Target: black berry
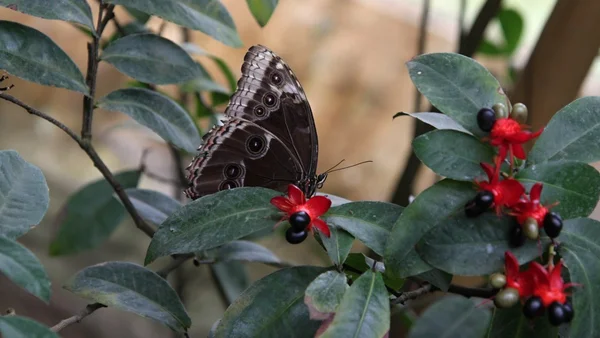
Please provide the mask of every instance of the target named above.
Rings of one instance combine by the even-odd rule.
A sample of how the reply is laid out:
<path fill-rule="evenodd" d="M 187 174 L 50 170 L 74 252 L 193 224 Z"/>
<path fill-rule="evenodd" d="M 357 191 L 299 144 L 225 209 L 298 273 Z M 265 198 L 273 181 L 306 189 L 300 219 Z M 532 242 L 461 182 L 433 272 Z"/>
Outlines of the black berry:
<path fill-rule="evenodd" d="M 468 202 L 465 206 L 465 213 L 467 217 L 476 217 L 483 213 L 493 204 L 494 196 L 491 192 L 483 190 L 479 192 L 474 199 Z"/>
<path fill-rule="evenodd" d="M 299 232 L 305 230 L 310 223 L 311 221 L 310 216 L 304 211 L 298 211 L 290 216 L 289 221 L 289 222 L 294 230 L 294 231 Z"/>
<path fill-rule="evenodd" d="M 554 212 L 548 212 L 544 218 L 543 225 L 545 231 L 547 235 L 551 238 L 557 238 L 561 231 L 563 226 L 563 222 L 561 216 Z"/>
<path fill-rule="evenodd" d="M 539 316 L 543 315 L 544 311 L 544 306 L 540 297 L 535 296 L 531 296 L 525 303 L 523 307 L 523 313 L 527 318 L 531 319 L 537 316 Z"/>
<path fill-rule="evenodd" d="M 298 244 L 302 242 L 307 238 L 308 234 L 308 232 L 303 230 L 303 231 L 296 232 L 293 228 L 288 228 L 286 232 L 286 239 L 288 243 L 293 244 Z"/>
<path fill-rule="evenodd" d="M 489 108 L 482 108 L 477 114 L 477 122 L 480 129 L 485 132 L 489 132 L 491 131 L 496 120 L 496 116 L 495 111 Z"/>
<path fill-rule="evenodd" d="M 524 233 L 521 227 L 518 223 L 514 222 L 514 224 L 509 233 L 509 242 L 510 246 L 514 248 L 522 246 L 525 242 L 526 238 Z"/>
<path fill-rule="evenodd" d="M 550 305 L 548 309 L 548 318 L 550 323 L 554 326 L 558 326 L 564 322 L 566 321 L 566 314 L 562 305 L 556 301 L 551 304 Z"/>
<path fill-rule="evenodd" d="M 570 302 L 568 301 L 564 304 L 562 305 L 565 315 L 564 322 L 567 323 L 571 321 L 573 319 L 574 315 L 574 311 Z"/>

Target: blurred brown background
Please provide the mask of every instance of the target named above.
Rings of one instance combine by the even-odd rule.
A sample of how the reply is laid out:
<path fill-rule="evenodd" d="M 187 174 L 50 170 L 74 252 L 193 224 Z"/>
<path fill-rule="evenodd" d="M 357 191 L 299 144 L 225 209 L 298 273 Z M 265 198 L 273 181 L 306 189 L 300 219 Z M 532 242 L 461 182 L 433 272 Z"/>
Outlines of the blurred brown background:
<path fill-rule="evenodd" d="M 192 41 L 208 51 L 223 58 L 238 75 L 245 49 L 258 43 L 268 46 L 284 58 L 303 84 L 314 112 L 320 141 L 319 171 L 323 171 L 345 158 L 348 164 L 366 160 L 374 162 L 331 174 L 323 190 L 353 200 L 390 200 L 410 152 L 414 121 L 408 118 L 391 119 L 397 111 L 414 111 L 414 88 L 403 64 L 416 54 L 423 0 L 281 0 L 268 25 L 262 30 L 251 16 L 244 0 L 227 0 L 223 3 L 231 12 L 245 47 L 238 49 L 227 47 L 197 32 L 192 34 Z M 0 149 L 16 149 L 26 159 L 42 169 L 50 187 L 50 208 L 42 224 L 21 240 L 41 258 L 54 284 L 51 306 L 47 306 L 0 276 L 0 309 L 15 308 L 18 313 L 52 325 L 82 309 L 86 302 L 59 288 L 67 278 L 83 267 L 108 260 L 142 262 L 149 239 L 126 220 L 109 241 L 97 249 L 72 256 L 50 258 L 46 252 L 56 230 L 55 215 L 67 197 L 77 189 L 100 175 L 85 154 L 62 131 L 2 100 L 0 104 Z M 502 5 L 518 9 L 525 19 L 525 34 L 513 59 L 478 59 L 502 79 L 506 78 L 509 62 L 524 72 L 511 95 L 513 102 L 523 101 L 532 108 L 532 123 L 536 128 L 547 122 L 552 113 L 579 95 L 598 95 L 600 91 L 599 64 L 595 57 L 600 46 L 599 1 L 507 0 Z M 169 151 L 155 136 L 129 122 L 123 114 L 98 110 L 94 122 L 94 144 L 112 171 L 138 167 L 143 149 L 150 149 L 147 165 L 151 171 L 165 177 L 173 176 L 174 168 Z M 174 279 L 182 294 L 193 321 L 192 337 L 204 336 L 225 308 L 218 296 L 205 267 L 196 268 L 188 264 Z M 131 314 L 112 309 L 103 309 L 60 333 L 65 337 L 171 337 L 168 329 Z M 79 130 L 81 122 L 82 99 L 79 94 L 60 89 L 50 88 L 11 78 L 16 86 L 10 94 Z M 433 1 L 425 40 L 426 52 L 457 51 L 460 0 Z M 0 19 L 25 23 L 48 35 L 68 53 L 84 72 L 86 65 L 86 36 L 66 23 L 39 19 L 1 8 Z M 316 249 L 314 240 L 292 248 L 274 235 L 260 241 L 281 256 L 297 263 L 325 264 L 327 258 Z M 128 79 L 109 65 L 100 64 L 97 98 L 123 86 Z M 485 0 L 470 0 L 466 2 L 465 23 L 468 30 Z M 419 193 L 436 179 L 427 169 L 421 169 L 414 190 Z M 173 188 L 144 176 L 140 186 L 173 194 Z M 180 43 L 180 31 L 176 25 L 166 25 L 165 36 Z M 251 277 L 257 278 L 273 270 L 264 266 L 250 265 Z M 491 38 L 499 35 L 498 23 L 492 23 L 485 34 Z M 119 7 L 115 14 L 124 22 L 128 20 L 127 13 Z M 154 17 L 148 24 L 156 29 L 163 21 Z M 89 1 L 96 15 L 96 1 Z M 424 101 L 420 110 L 428 110 L 428 104 Z M 108 35 L 114 30 L 109 24 Z M 210 72 L 212 64 L 205 63 Z"/>

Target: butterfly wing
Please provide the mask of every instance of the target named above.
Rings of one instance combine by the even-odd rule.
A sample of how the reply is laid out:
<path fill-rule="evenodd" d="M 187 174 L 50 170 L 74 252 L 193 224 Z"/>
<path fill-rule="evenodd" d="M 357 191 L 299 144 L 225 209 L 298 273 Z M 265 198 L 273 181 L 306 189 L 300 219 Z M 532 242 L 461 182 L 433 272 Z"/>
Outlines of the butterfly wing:
<path fill-rule="evenodd" d="M 294 183 L 306 189 L 312 185 L 308 183 L 315 176 L 318 152 L 318 140 L 311 110 L 303 90 L 290 68 L 274 53 L 262 46 L 253 46 L 246 54 L 242 68 L 242 75 L 238 83 L 238 88 L 231 98 L 225 114 L 228 118 L 222 126 L 213 129 L 207 134 L 197 156 L 187 168 L 190 187 L 184 191 L 192 200 L 221 190 L 243 186 L 261 186 L 284 192 L 289 183 Z"/>

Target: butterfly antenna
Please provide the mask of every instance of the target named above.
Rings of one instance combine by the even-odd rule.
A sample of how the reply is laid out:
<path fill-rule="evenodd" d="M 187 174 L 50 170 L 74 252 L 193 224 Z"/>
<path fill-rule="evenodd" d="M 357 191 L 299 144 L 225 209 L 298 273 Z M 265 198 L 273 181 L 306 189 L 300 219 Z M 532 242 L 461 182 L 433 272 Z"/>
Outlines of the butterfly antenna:
<path fill-rule="evenodd" d="M 374 162 L 371 160 L 367 160 L 369 161 L 365 161 L 361 162 L 348 166 L 340 168 L 335 169 L 334 170 L 335 166 L 326 172 L 327 173 L 329 173 L 346 169 L 354 167 L 363 164 L 370 163 Z M 338 164 L 339 165 L 343 160 Z"/>
<path fill-rule="evenodd" d="M 338 166 L 346 160 L 344 159 L 343 159 L 340 161 L 335 165 L 324 172 L 324 173 L 328 173 L 335 169 Z"/>

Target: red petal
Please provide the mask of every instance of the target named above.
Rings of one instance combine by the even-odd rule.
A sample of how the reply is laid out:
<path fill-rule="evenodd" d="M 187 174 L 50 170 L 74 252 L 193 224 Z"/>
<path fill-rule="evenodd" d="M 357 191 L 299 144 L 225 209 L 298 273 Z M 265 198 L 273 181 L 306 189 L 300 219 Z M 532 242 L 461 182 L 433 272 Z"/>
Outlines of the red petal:
<path fill-rule="evenodd" d="M 500 189 L 502 193 L 502 204 L 509 207 L 518 203 L 525 192 L 525 188 L 523 186 L 519 181 L 512 179 L 506 179 L 498 183 L 498 189 Z"/>
<path fill-rule="evenodd" d="M 317 196 L 310 198 L 308 202 L 307 202 L 302 209 L 306 211 L 309 215 L 312 220 L 316 219 L 328 211 L 332 204 L 331 200 L 324 196 Z"/>
<path fill-rule="evenodd" d="M 543 184 L 538 182 L 539 183 L 534 184 L 531 189 L 530 192 L 530 200 L 533 202 L 539 202 L 541 194 L 542 188 L 543 188 Z"/>
<path fill-rule="evenodd" d="M 519 272 L 519 264 L 515 256 L 511 252 L 507 251 L 505 253 L 505 269 L 506 277 L 509 279 L 514 279 L 518 276 Z"/>
<path fill-rule="evenodd" d="M 288 198 L 281 196 L 276 196 L 271 199 L 270 203 L 272 204 L 280 210 L 285 212 L 287 213 L 290 211 L 293 206 L 291 202 Z"/>
<path fill-rule="evenodd" d="M 288 184 L 288 195 L 290 200 L 293 205 L 301 205 L 306 203 L 305 196 L 302 190 L 300 189 L 296 186 L 292 184 Z"/>
<path fill-rule="evenodd" d="M 326 222 L 319 218 L 317 218 L 312 221 L 311 225 L 316 228 L 327 237 L 330 237 L 330 230 Z"/>
<path fill-rule="evenodd" d="M 488 182 L 490 182 L 491 183 L 494 179 L 494 169 L 490 164 L 486 163 L 480 163 L 480 165 L 488 177 Z"/>
<path fill-rule="evenodd" d="M 518 158 L 521 159 L 525 159 L 526 157 L 525 151 L 524 150 L 521 144 L 513 144 L 512 147 L 513 155 Z"/>
<path fill-rule="evenodd" d="M 562 261 L 559 261 L 554 267 L 550 273 L 549 276 L 550 288 L 554 290 L 563 290 L 564 284 L 564 282 L 561 275 L 562 267 Z"/>
<path fill-rule="evenodd" d="M 533 279 L 534 288 L 542 284 L 548 286 L 549 286 L 549 278 L 547 270 L 541 265 L 537 262 L 532 262 L 529 266 L 529 270 L 528 270 L 531 275 Z"/>

